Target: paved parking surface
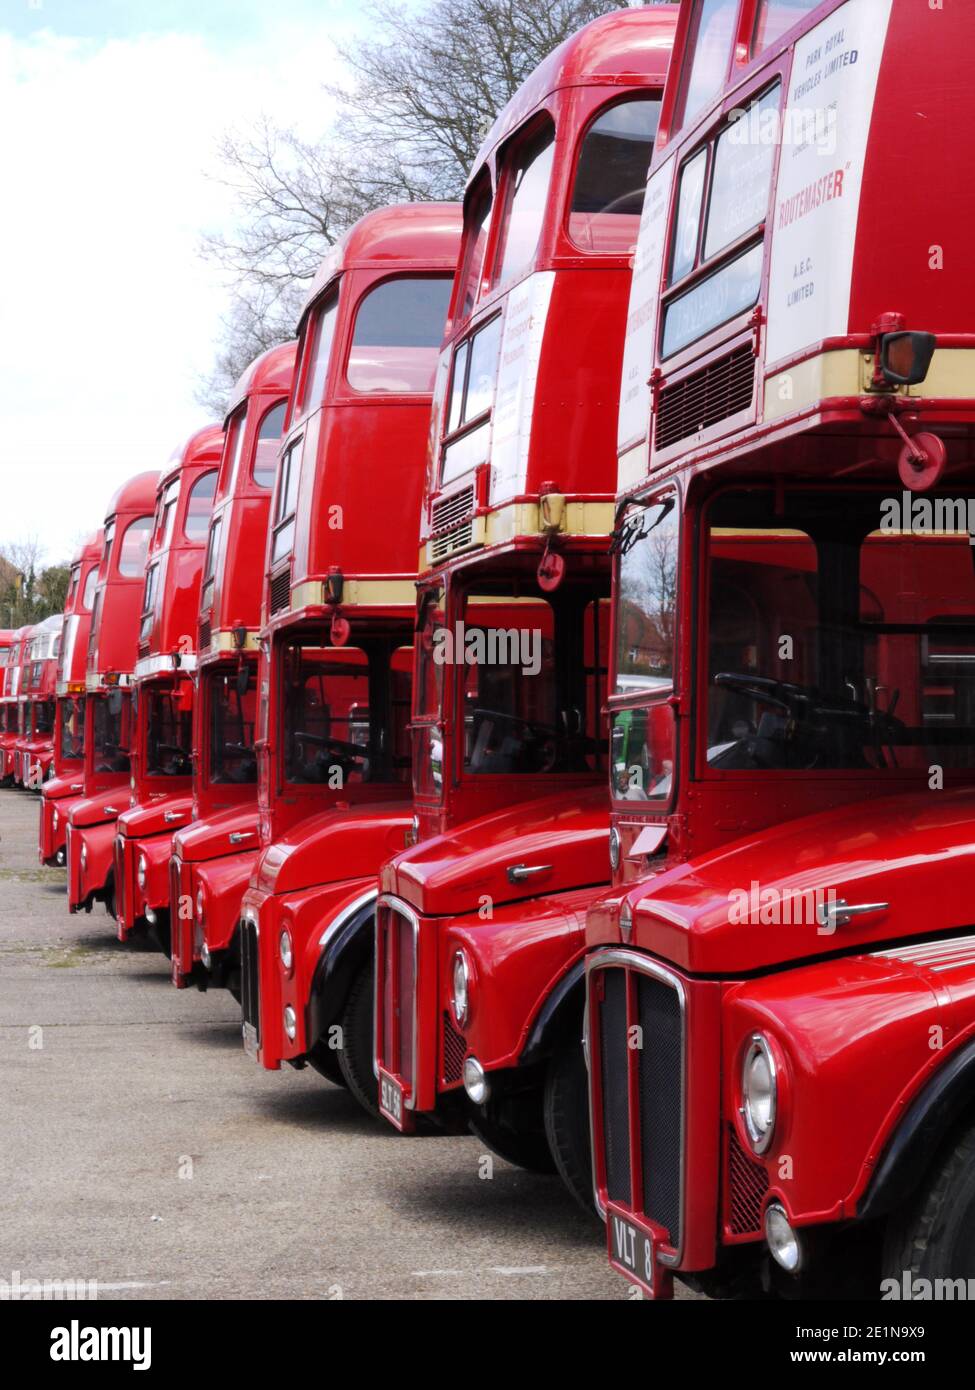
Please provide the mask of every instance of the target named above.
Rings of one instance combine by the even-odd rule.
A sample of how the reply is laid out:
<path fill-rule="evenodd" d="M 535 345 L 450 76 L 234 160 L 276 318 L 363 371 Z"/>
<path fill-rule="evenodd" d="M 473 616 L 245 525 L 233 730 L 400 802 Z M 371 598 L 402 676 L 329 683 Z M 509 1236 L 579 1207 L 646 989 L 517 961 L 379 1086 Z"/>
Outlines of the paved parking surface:
<path fill-rule="evenodd" d="M 103 1297 L 230 1298 L 446 1298 L 627 1299 L 630 1291 L 606 1266 L 602 1227 L 579 1212 L 556 1180 L 528 1175 L 496 1159 L 491 1179 L 479 1176 L 483 1148 L 474 1138 L 405 1138 L 362 1115 L 346 1093 L 309 1071 L 264 1073 L 241 1052 L 235 1001 L 221 992 L 176 991 L 169 983 L 167 960 L 147 947 L 120 946 L 103 909 L 72 917 L 67 914 L 63 871 L 37 868 L 36 798 L 24 792 L 0 789 L 0 1157 L 0 1277 L 96 1279 Z"/>

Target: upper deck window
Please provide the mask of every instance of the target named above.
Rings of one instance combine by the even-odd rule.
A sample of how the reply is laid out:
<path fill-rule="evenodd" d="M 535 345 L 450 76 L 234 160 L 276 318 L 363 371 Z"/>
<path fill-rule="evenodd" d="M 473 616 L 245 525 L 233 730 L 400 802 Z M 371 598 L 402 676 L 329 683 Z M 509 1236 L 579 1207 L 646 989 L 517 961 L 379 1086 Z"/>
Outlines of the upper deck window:
<path fill-rule="evenodd" d="M 805 15 L 815 8 L 821 0 L 758 0 L 758 5 L 752 39 L 751 52 L 753 56 L 775 43 Z"/>
<path fill-rule="evenodd" d="M 288 401 L 284 400 L 268 409 L 260 422 L 253 466 L 253 480 L 256 486 L 268 489 L 272 488 L 275 479 L 280 441 L 283 431 Z"/>
<path fill-rule="evenodd" d="M 688 31 L 677 126 L 683 126 L 704 109 L 719 93 L 727 78 L 738 16 L 739 0 L 696 0 Z"/>
<path fill-rule="evenodd" d="M 148 546 L 154 518 L 144 515 L 132 521 L 123 535 L 118 562 L 119 573 L 124 577 L 136 577 L 143 572 L 148 551 Z M 106 543 L 111 544 L 111 535 L 107 532 Z"/>
<path fill-rule="evenodd" d="M 462 321 L 470 314 L 478 298 L 483 276 L 484 263 L 493 198 L 489 176 L 484 174 L 472 192 L 468 202 L 460 283 L 463 287 L 458 308 L 458 316 Z"/>
<path fill-rule="evenodd" d="M 216 564 L 222 527 L 222 515 L 213 521 L 209 534 L 203 572 L 201 596 L 201 611 L 206 611 L 212 605 L 215 578 Z"/>
<path fill-rule="evenodd" d="M 146 571 L 142 607 L 142 614 L 139 633 L 140 642 L 148 639 L 152 629 L 155 613 L 156 590 L 158 577 L 159 566 L 156 562 Z"/>
<path fill-rule="evenodd" d="M 68 593 L 65 602 L 65 612 L 71 611 L 74 605 L 79 585 L 81 564 L 72 567 L 70 574 L 70 581 Z"/>
<path fill-rule="evenodd" d="M 547 121 L 544 127 L 527 140 L 516 146 L 507 158 L 505 209 L 500 236 L 499 264 L 494 283 L 505 285 L 530 269 L 538 243 L 544 217 L 554 153 L 554 127 Z"/>
<path fill-rule="evenodd" d="M 179 491 L 179 480 L 177 479 L 168 485 L 163 494 L 157 509 L 157 520 L 154 545 L 157 550 L 167 547 L 171 541 L 172 537 Z"/>
<path fill-rule="evenodd" d="M 454 442 L 445 448 L 442 476 L 444 483 L 464 471 L 473 463 L 467 446 L 475 435 L 479 437 L 484 431 L 484 418 L 492 407 L 498 367 L 502 320 L 500 315 L 496 315 L 459 345 L 454 354 L 450 399 L 446 424 L 446 434 L 453 434 L 479 420 L 483 421 L 475 430 L 465 431 L 463 439 Z"/>
<path fill-rule="evenodd" d="M 244 441 L 247 407 L 246 402 L 233 415 L 228 424 L 225 448 L 227 456 L 231 459 L 228 482 L 226 489 L 226 493 L 232 493 L 236 485 Z"/>
<path fill-rule="evenodd" d="M 81 601 L 82 610 L 89 612 L 91 611 L 98 579 L 98 566 L 92 565 L 88 572 L 85 583 Z"/>
<path fill-rule="evenodd" d="M 289 446 L 281 461 L 274 517 L 274 530 L 271 560 L 272 565 L 286 555 L 290 554 L 293 544 L 302 452 L 302 438 L 298 438 Z"/>
<path fill-rule="evenodd" d="M 314 310 L 312 322 L 306 335 L 305 359 L 300 413 L 304 414 L 322 404 L 325 384 L 337 317 L 338 293 L 332 293 L 329 298 Z"/>
<path fill-rule="evenodd" d="M 201 475 L 194 484 L 189 495 L 184 530 L 187 539 L 191 541 L 200 541 L 207 535 L 217 480 L 217 470 L 211 470 Z"/>
<path fill-rule="evenodd" d="M 685 163 L 681 171 L 671 246 L 668 287 L 674 287 L 694 275 L 694 282 L 686 292 L 671 297 L 665 307 L 661 352 L 663 358 L 674 354 L 753 305 L 758 297 L 763 263 L 763 245 L 758 238 L 767 215 L 775 142 L 754 135 L 765 130 L 768 114 L 777 112 L 782 88 L 778 82 Z M 713 261 L 715 267 L 708 275 L 703 273 Z M 738 248 L 748 238 L 752 244 Z"/>
<path fill-rule="evenodd" d="M 431 393 L 438 353 L 443 337 L 452 277 L 403 277 L 383 282 L 368 292 L 358 306 L 347 368 L 349 386 L 360 392 L 414 394 Z"/>
<path fill-rule="evenodd" d="M 581 250 L 605 254 L 627 254 L 636 243 L 644 198 L 648 168 L 659 118 L 660 100 L 643 98 L 616 103 L 597 114 L 586 132 L 579 154 L 568 224 L 569 237 Z"/>
<path fill-rule="evenodd" d="M 105 526 L 102 559 L 102 565 L 106 567 L 106 571 L 110 559 L 112 544 L 115 532 L 115 523 L 114 521 Z"/>

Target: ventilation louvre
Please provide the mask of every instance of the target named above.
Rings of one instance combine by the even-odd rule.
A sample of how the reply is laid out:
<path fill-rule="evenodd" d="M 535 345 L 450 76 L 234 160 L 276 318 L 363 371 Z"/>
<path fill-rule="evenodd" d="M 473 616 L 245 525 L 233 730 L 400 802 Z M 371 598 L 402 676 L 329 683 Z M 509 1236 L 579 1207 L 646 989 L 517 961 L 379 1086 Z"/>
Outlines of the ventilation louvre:
<path fill-rule="evenodd" d="M 655 445 L 658 450 L 663 450 L 750 407 L 754 393 L 755 359 L 751 345 L 747 343 L 725 357 L 661 390 L 658 400 L 655 423 Z"/>

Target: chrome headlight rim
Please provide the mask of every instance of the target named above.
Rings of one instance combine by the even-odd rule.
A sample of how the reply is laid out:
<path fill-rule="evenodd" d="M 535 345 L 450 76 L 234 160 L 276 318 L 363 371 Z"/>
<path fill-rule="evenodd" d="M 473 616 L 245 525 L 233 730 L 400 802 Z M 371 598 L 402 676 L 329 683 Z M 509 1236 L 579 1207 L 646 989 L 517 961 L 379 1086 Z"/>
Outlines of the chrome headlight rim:
<path fill-rule="evenodd" d="M 283 1021 L 284 1031 L 286 1036 L 290 1042 L 294 1042 L 297 1034 L 297 1015 L 295 1009 L 289 1004 L 283 1009 Z"/>
<path fill-rule="evenodd" d="M 198 885 L 194 906 L 197 924 L 204 926 L 206 918 L 206 896 L 202 884 Z"/>
<path fill-rule="evenodd" d="M 145 853 L 140 853 L 137 863 L 136 874 L 136 880 L 140 891 L 144 892 L 146 888 L 148 873 L 148 861 Z"/>
<path fill-rule="evenodd" d="M 290 977 L 294 967 L 294 954 L 293 941 L 290 931 L 287 927 L 283 927 L 279 934 L 278 946 L 279 950 L 279 958 L 283 969 Z"/>
<path fill-rule="evenodd" d="M 451 1009 L 455 1022 L 459 1028 L 464 1028 L 469 1020 L 471 1005 L 471 987 L 473 975 L 471 964 L 467 952 L 461 947 L 455 950 L 451 965 Z"/>
<path fill-rule="evenodd" d="M 763 1154 L 768 1150 L 775 1132 L 779 1106 L 778 1101 L 779 1071 L 772 1047 L 767 1037 L 759 1032 L 754 1032 L 746 1041 L 743 1052 L 740 1078 L 741 1102 L 739 1109 L 745 1134 L 752 1149 L 757 1154 Z M 759 1056 L 764 1061 L 768 1074 L 768 1120 L 764 1128 L 756 1122 L 751 1104 L 750 1069 Z"/>
<path fill-rule="evenodd" d="M 618 826 L 614 825 L 610 827 L 609 836 L 609 860 L 612 871 L 615 873 L 619 868 L 621 860 L 621 838 Z"/>

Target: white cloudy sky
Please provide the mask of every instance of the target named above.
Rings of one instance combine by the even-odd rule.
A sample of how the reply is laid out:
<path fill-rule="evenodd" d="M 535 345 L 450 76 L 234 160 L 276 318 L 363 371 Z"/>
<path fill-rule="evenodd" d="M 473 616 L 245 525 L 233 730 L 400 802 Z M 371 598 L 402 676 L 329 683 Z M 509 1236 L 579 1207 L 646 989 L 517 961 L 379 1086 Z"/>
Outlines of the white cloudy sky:
<path fill-rule="evenodd" d="M 263 113 L 314 136 L 327 126 L 331 106 L 320 86 L 338 72 L 332 36 L 367 27 L 355 0 L 66 0 L 0 0 L 0 510 L 0 544 L 38 534 L 52 563 L 68 557 L 80 535 L 98 526 L 113 490 L 132 473 L 164 464 L 176 445 L 207 418 L 193 399 L 197 378 L 210 366 L 227 298 L 212 269 L 197 256 L 200 232 L 226 226 L 232 217 L 229 195 L 214 181 L 216 141 L 228 127 L 245 127 Z"/>

